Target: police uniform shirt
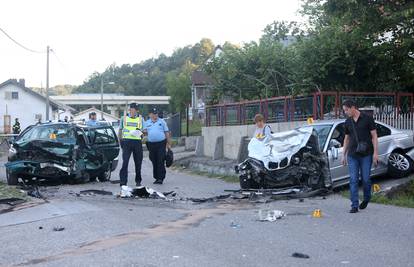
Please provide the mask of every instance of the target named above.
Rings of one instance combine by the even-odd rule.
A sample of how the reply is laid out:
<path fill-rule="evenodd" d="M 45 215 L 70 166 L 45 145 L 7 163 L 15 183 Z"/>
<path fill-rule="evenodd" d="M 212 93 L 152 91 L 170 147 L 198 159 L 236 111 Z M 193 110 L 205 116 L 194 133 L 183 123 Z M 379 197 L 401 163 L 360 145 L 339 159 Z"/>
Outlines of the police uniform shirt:
<path fill-rule="evenodd" d="M 121 131 L 124 127 L 124 123 L 125 117 L 123 117 L 125 116 L 121 117 L 119 128 Z M 137 118 L 139 115 L 140 114 L 136 114 L 136 116 L 132 117 L 130 117 L 129 113 L 126 115 L 131 118 Z"/>
<path fill-rule="evenodd" d="M 99 122 L 96 120 L 88 120 L 86 124 L 86 125 L 91 127 L 98 126 L 99 126 Z"/>
<path fill-rule="evenodd" d="M 168 127 L 166 123 L 163 119 L 159 118 L 155 121 L 155 122 L 150 119 L 145 122 L 145 128 L 143 129 L 147 130 L 148 136 L 148 141 L 151 142 L 160 142 L 165 140 L 166 139 L 165 132 L 169 131 Z"/>

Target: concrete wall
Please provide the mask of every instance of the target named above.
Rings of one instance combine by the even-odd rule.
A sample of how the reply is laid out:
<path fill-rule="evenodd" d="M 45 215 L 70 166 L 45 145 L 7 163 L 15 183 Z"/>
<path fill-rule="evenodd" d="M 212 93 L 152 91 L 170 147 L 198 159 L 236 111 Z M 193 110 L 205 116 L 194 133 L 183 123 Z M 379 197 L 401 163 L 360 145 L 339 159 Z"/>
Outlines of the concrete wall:
<path fill-rule="evenodd" d="M 37 121 L 35 119 L 36 114 L 41 114 L 42 122 L 45 122 L 46 116 L 46 101 L 39 97 L 35 96 L 16 86 L 12 84 L 8 85 L 0 89 L 0 132 L 3 132 L 4 128 L 4 115 L 6 115 L 6 105 L 7 107 L 7 112 L 11 117 L 11 123 L 13 126 L 15 118 L 19 118 L 22 130 L 28 126 L 36 123 Z M 6 100 L 5 95 L 6 92 L 18 92 L 18 99 L 14 99 Z M 53 118 L 52 107 L 50 108 L 49 115 L 51 120 Z"/>
<path fill-rule="evenodd" d="M 223 146 L 224 148 L 224 156 L 225 158 L 237 160 L 237 158 L 241 142 L 242 137 L 247 136 L 252 137 L 256 128 L 255 125 L 240 125 L 236 126 L 224 126 L 202 127 L 202 135 L 204 138 L 204 155 L 208 157 L 213 157 L 215 145 L 216 141 L 219 136 L 223 136 L 224 142 Z M 293 129 L 297 127 L 305 124 L 307 122 L 301 121 L 299 122 L 292 122 L 274 123 L 270 123 L 273 132 L 278 132 L 287 131 Z"/>

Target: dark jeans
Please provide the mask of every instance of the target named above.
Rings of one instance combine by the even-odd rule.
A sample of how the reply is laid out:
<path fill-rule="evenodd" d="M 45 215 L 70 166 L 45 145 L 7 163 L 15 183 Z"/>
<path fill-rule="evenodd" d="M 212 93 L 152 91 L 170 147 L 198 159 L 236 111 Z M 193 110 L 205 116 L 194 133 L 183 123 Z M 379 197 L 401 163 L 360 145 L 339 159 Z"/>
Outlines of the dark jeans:
<path fill-rule="evenodd" d="M 360 174 L 361 174 L 361 178 L 363 185 L 364 201 L 370 201 L 371 197 L 371 181 L 370 176 L 371 172 L 371 168 L 373 160 L 373 155 L 367 156 L 349 156 L 347 157 L 350 175 L 350 190 L 351 208 L 358 208 L 359 204 L 359 200 L 358 187 Z"/>
<path fill-rule="evenodd" d="M 147 146 L 149 151 L 149 157 L 152 163 L 153 167 L 153 177 L 157 180 L 164 180 L 166 175 L 165 161 L 166 147 L 166 140 L 158 142 L 147 142 Z"/>
<path fill-rule="evenodd" d="M 141 168 L 143 157 L 142 142 L 139 140 L 124 139 L 121 141 L 122 155 L 122 167 L 120 171 L 120 185 L 127 185 L 128 179 L 128 170 L 129 160 L 132 153 L 135 165 L 135 180 L 136 184 L 140 184 L 142 179 L 141 174 Z"/>

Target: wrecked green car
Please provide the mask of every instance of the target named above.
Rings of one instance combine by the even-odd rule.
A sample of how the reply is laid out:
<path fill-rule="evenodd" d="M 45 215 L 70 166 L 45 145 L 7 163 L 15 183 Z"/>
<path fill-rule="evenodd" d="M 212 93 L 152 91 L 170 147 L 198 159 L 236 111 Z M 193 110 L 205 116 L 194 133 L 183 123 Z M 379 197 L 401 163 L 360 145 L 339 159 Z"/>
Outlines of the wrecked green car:
<path fill-rule="evenodd" d="M 81 183 L 93 180 L 97 178 L 101 181 L 106 181 L 110 179 L 112 171 L 116 169 L 118 163 L 119 147 L 119 141 L 112 126 L 87 127 L 70 123 L 47 123 L 30 126 L 21 133 L 12 144 L 9 150 L 8 159 L 8 163 L 5 164 L 6 170 L 7 181 L 9 185 L 17 185 L 18 179 L 29 180 L 35 178 L 40 180 L 44 179 L 48 180 L 59 179 L 70 179 Z"/>

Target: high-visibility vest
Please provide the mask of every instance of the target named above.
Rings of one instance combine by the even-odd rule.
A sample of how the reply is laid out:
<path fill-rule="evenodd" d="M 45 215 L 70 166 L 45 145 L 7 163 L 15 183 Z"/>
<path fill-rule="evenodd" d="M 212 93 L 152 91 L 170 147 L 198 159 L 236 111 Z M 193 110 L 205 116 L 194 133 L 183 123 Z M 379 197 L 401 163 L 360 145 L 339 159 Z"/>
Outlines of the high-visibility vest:
<path fill-rule="evenodd" d="M 141 116 L 138 116 L 134 118 L 128 117 L 130 116 L 125 116 L 124 121 L 122 132 L 123 139 L 140 140 L 141 140 L 141 137 L 138 137 L 131 134 L 130 133 L 135 130 L 139 130 L 142 131 L 142 121 L 143 121 Z"/>

